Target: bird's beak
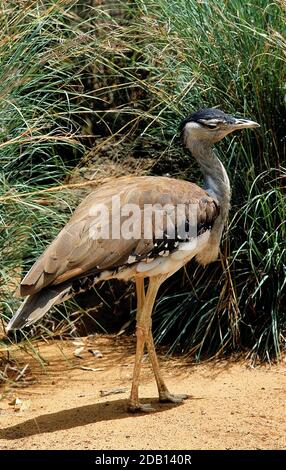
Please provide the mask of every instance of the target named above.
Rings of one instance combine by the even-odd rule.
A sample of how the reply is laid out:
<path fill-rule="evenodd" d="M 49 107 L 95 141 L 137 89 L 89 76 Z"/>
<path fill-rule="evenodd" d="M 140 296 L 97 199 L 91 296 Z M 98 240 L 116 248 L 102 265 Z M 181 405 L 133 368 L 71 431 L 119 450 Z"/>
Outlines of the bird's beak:
<path fill-rule="evenodd" d="M 257 128 L 261 126 L 257 123 L 257 122 L 246 119 L 243 119 L 235 118 L 235 122 L 232 125 L 235 130 L 237 129 L 250 128 Z"/>

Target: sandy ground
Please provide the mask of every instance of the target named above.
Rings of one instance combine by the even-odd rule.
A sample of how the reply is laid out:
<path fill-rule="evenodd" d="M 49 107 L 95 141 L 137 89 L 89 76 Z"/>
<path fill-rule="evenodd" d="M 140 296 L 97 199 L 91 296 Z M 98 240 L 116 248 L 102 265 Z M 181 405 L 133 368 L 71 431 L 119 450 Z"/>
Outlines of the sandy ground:
<path fill-rule="evenodd" d="M 187 392 L 191 397 L 181 405 L 158 404 L 156 388 L 147 358 L 143 367 L 140 393 L 145 402 L 151 403 L 155 408 L 155 413 L 131 415 L 126 412 L 127 401 L 132 375 L 134 340 L 121 337 L 94 337 L 81 353 L 82 358 L 74 357 L 74 350 L 81 347 L 70 342 L 58 342 L 52 344 L 38 343 L 37 347 L 43 359 L 48 363 L 43 371 L 30 355 L 22 352 L 18 358 L 24 366 L 26 362 L 38 382 L 25 388 L 5 387 L 0 404 L 0 449 L 205 449 L 286 449 L 285 400 L 286 364 L 253 368 L 243 361 L 218 361 L 195 366 L 181 359 L 172 359 L 161 357 L 162 366 L 170 389 L 175 392 Z M 99 391 L 124 388 L 120 393 L 101 397 Z M 88 351 L 88 347 L 101 351 L 103 358 L 96 357 Z M 85 370 L 80 367 L 89 367 L 96 370 Z M 13 404 L 16 397 L 19 404 Z"/>

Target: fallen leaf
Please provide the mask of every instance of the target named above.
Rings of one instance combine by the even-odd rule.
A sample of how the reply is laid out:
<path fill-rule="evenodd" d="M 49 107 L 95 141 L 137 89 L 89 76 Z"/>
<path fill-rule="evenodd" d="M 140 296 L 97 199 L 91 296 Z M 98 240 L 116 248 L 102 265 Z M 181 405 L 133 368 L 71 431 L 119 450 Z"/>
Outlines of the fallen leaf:
<path fill-rule="evenodd" d="M 79 340 L 78 341 L 74 341 L 71 343 L 75 346 L 84 346 L 84 342 Z"/>
<path fill-rule="evenodd" d="M 94 368 L 83 366 L 81 366 L 80 369 L 88 371 L 99 372 L 97 371 L 102 371 L 105 369 L 103 368 Z"/>
<path fill-rule="evenodd" d="M 21 399 L 17 398 L 13 399 L 11 402 L 7 403 L 12 406 L 16 406 L 21 405 L 22 401 Z"/>
<path fill-rule="evenodd" d="M 20 406 L 19 406 L 18 410 L 22 412 L 25 411 L 26 411 L 30 408 L 31 404 L 31 400 L 25 400 L 25 402 L 24 400 Z M 16 412 L 16 409 L 15 410 Z"/>
<path fill-rule="evenodd" d="M 81 354 L 84 350 L 84 347 L 80 347 L 76 349 L 75 348 L 74 354 L 73 352 L 74 356 L 75 356 L 79 358 L 82 358 Z"/>
<path fill-rule="evenodd" d="M 88 353 L 89 352 L 95 356 L 97 358 L 101 358 L 103 357 L 103 353 L 102 355 L 101 351 L 98 350 L 88 349 Z"/>
<path fill-rule="evenodd" d="M 21 399 L 17 397 L 10 402 L 9 401 L 9 405 L 13 406 L 15 412 L 20 411 L 26 411 L 31 405 L 31 400 L 21 400 Z"/>
<path fill-rule="evenodd" d="M 110 395 L 124 393 L 128 390 L 126 387 L 122 387 L 124 388 L 119 388 L 104 390 L 100 390 L 100 396 L 103 397 Z"/>

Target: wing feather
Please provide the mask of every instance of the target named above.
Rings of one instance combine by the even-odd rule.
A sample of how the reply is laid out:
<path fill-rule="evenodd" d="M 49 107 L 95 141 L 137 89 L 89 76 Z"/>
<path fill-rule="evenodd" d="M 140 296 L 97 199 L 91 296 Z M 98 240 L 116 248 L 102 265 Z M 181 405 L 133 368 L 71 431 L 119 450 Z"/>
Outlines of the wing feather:
<path fill-rule="evenodd" d="M 197 204 L 197 219 L 198 233 L 212 227 L 219 215 L 219 204 L 201 188 L 190 182 L 163 177 L 124 177 L 108 183 L 99 188 L 86 197 L 76 210 L 68 223 L 35 263 L 21 282 L 20 291 L 21 295 L 32 295 L 48 285 L 58 284 L 91 271 L 100 271 L 130 264 L 131 260 L 135 262 L 146 257 L 153 258 L 160 256 L 163 251 L 171 251 L 177 248 L 175 239 L 169 240 L 165 237 L 157 238 L 154 232 L 154 216 L 152 220 L 152 236 L 148 238 L 132 239 L 125 239 L 121 236 L 117 239 L 109 239 L 94 237 L 92 232 L 96 226 L 96 209 L 99 203 L 105 205 L 111 215 L 115 195 L 120 200 L 120 204 L 137 204 L 140 208 L 141 222 L 135 219 L 135 223 L 141 223 L 140 230 L 143 235 L 142 216 L 144 212 L 145 204 L 158 205 L 158 212 L 163 205 Z M 166 219 L 163 218 L 161 230 L 164 235 L 166 227 Z M 104 223 L 106 229 L 110 228 L 110 216 Z"/>

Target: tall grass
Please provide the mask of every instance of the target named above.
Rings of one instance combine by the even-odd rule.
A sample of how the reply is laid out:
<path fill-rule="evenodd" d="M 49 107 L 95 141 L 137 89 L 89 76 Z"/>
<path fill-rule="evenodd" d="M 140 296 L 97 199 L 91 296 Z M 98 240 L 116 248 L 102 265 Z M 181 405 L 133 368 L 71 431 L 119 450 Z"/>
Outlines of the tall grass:
<path fill-rule="evenodd" d="M 154 160 L 153 172 L 201 180 L 195 165 L 181 150 L 175 137 L 181 118 L 201 107 L 217 106 L 227 112 L 257 120 L 262 125 L 259 132 L 242 132 L 222 142 L 218 150 L 230 176 L 233 193 L 229 226 L 225 234 L 220 260 L 204 270 L 192 264 L 183 272 L 172 278 L 164 288 L 154 318 L 157 341 L 168 342 L 171 351 L 191 352 L 198 357 L 247 348 L 254 358 L 278 357 L 285 343 L 286 310 L 285 281 L 286 262 L 285 249 L 285 59 L 285 10 L 281 1 L 254 0 L 250 2 L 216 0 L 199 2 L 194 0 L 144 0 L 107 2 L 103 5 L 62 0 L 46 1 L 28 1 L 25 7 L 6 2 L 2 10 L 0 49 L 1 189 L 2 212 L 1 251 L 5 261 L 1 265 L 3 313 L 8 318 L 18 302 L 10 297 L 20 275 L 25 271 L 66 219 L 75 203 L 71 190 L 44 193 L 49 202 L 42 205 L 40 189 L 56 187 L 100 135 L 109 138 L 116 135 L 126 144 L 126 159 L 130 152 L 139 159 L 151 155 Z"/>
<path fill-rule="evenodd" d="M 74 150 L 81 145 L 74 136 L 74 131 L 70 117 L 75 109 L 76 93 L 76 64 L 72 64 L 69 57 L 62 63 L 61 40 L 73 36 L 64 22 L 68 15 L 68 10 L 62 12 L 62 2 L 3 2 L 0 20 L 1 31 L 0 42 L 0 105 L 1 139 L 0 150 L 1 172 L 0 194 L 1 208 L 1 300 L 4 305 L 5 314 L 11 313 L 15 306 L 15 301 L 11 296 L 19 277 L 43 247 L 43 242 L 55 233 L 61 222 L 50 207 L 46 209 L 36 203 L 33 197 L 23 195 L 57 181 L 62 178 L 68 165 L 60 154 L 59 149 L 69 150 L 69 158 L 73 158 Z"/>
<path fill-rule="evenodd" d="M 254 1 L 248 2 L 151 1 L 143 0 L 129 3 L 123 10 L 123 18 L 118 25 L 106 23 L 101 46 L 104 52 L 101 60 L 110 77 L 120 84 L 116 105 L 110 110 L 117 118 L 140 117 L 136 129 L 132 128 L 135 146 L 144 146 L 145 141 L 153 142 L 153 153 L 156 160 L 154 171 L 178 174 L 178 168 L 173 163 L 179 154 L 174 138 L 180 118 L 200 107 L 217 105 L 228 112 L 252 118 L 261 123 L 261 131 L 254 133 L 245 132 L 231 138 L 220 145 L 219 151 L 230 175 L 233 192 L 232 212 L 229 227 L 226 233 L 220 262 L 203 271 L 191 265 L 187 270 L 183 293 L 181 285 L 181 276 L 172 279 L 158 307 L 155 319 L 157 341 L 168 340 L 171 350 L 191 351 L 199 357 L 204 353 L 212 354 L 241 347 L 249 348 L 254 357 L 270 358 L 273 354 L 278 357 L 284 344 L 285 316 L 285 186 L 283 178 L 285 170 L 285 11 L 281 2 Z M 193 162 L 180 158 L 181 176 L 192 178 L 197 177 Z"/>

